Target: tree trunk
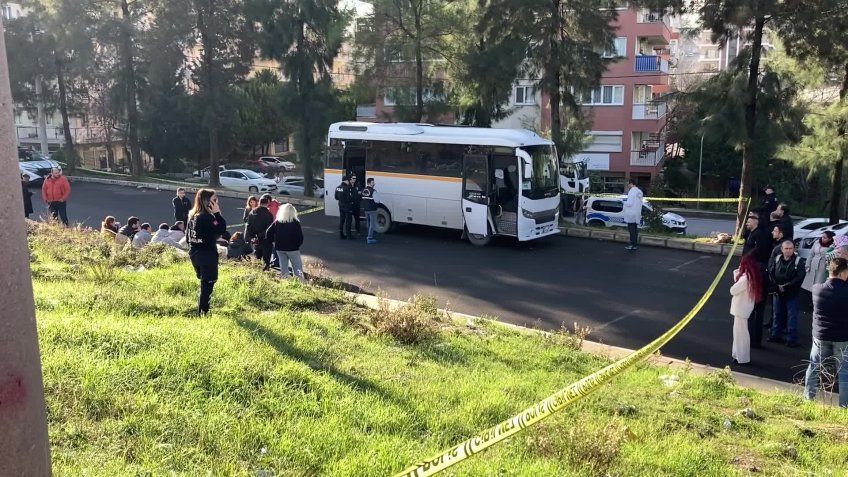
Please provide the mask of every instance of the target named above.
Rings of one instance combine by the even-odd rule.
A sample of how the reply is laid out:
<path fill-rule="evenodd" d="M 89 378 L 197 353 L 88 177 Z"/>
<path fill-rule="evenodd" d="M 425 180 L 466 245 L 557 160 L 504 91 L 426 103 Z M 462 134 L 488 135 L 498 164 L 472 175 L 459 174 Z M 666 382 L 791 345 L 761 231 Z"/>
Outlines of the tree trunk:
<path fill-rule="evenodd" d="M 559 50 L 561 43 L 561 35 L 562 23 L 560 2 L 555 2 L 553 14 L 553 20 L 551 38 L 551 49 L 550 58 L 545 69 L 544 75 L 553 75 L 550 81 L 545 81 L 550 87 L 549 95 L 550 99 L 551 117 L 551 129 L 552 139 L 557 149 L 558 156 L 564 148 L 565 143 L 563 133 L 561 107 L 561 96 L 562 78 L 558 60 L 559 56 Z"/>
<path fill-rule="evenodd" d="M 752 39 L 751 56 L 745 103 L 745 131 L 746 135 L 743 147 L 743 160 L 741 178 L 740 197 L 747 200 L 752 196 L 753 188 L 753 176 L 755 153 L 756 120 L 759 77 L 759 68 L 762 50 L 762 40 L 765 21 L 765 17 L 758 10 L 755 22 L 755 26 Z M 740 201 L 738 205 L 736 226 L 737 230 L 744 225 L 747 205 L 745 201 Z"/>
<path fill-rule="evenodd" d="M 416 122 L 423 122 L 425 114 L 425 108 L 423 95 L 424 83 L 424 71 L 422 45 L 421 32 L 422 29 L 421 20 L 422 11 L 424 0 L 418 2 L 418 9 L 415 15 L 415 32 L 416 36 L 415 41 L 416 80 Z"/>
<path fill-rule="evenodd" d="M 5 205 L 0 211 L 3 242 L 3 258 L 0 262 L 0 301 L 4 314 L 0 322 L 0 430 L 0 474 L 7 476 L 47 476 L 52 475 L 41 365 L 30 266 L 30 253 L 27 242 L 27 228 L 22 216 L 23 206 L 19 169 L 14 167 L 17 161 L 15 132 L 3 25 L 0 19 L 0 125 L 0 200 Z"/>
<path fill-rule="evenodd" d="M 843 175 L 846 151 L 844 147 L 839 151 L 832 178 L 832 193 L 830 201 L 830 215 L 829 213 L 830 224 L 836 224 L 839 222 L 843 203 L 842 199 Z M 844 67 L 842 84 L 840 90 L 840 102 L 844 102 L 848 91 L 848 63 Z M 846 134 L 846 127 L 844 121 L 838 126 L 838 136 L 843 138 Z"/>
<path fill-rule="evenodd" d="M 216 119 L 213 124 L 210 125 L 209 130 L 210 152 L 210 162 L 209 185 L 212 187 L 220 187 L 219 168 L 219 131 Z"/>
<path fill-rule="evenodd" d="M 132 27 L 132 21 L 127 0 L 121 0 L 122 20 L 121 42 L 122 48 L 124 74 L 126 83 L 126 101 L 128 128 L 128 138 L 130 147 L 133 175 L 139 177 L 145 175 L 138 134 L 138 120 L 137 97 L 136 79 L 133 50 Z"/>
<path fill-rule="evenodd" d="M 212 39 L 205 23 L 203 12 L 198 12 L 197 24 L 201 39 L 201 46 L 203 50 L 202 61 L 202 68 L 206 85 L 204 91 L 207 103 L 207 122 L 210 145 L 209 150 L 210 167 L 209 174 L 209 186 L 214 187 L 220 187 L 219 167 L 219 127 L 217 97 L 217 88 L 212 70 L 214 61 L 213 54 Z"/>
<path fill-rule="evenodd" d="M 54 59 L 59 95 L 59 108 L 62 119 L 64 138 L 65 139 L 63 147 L 65 159 L 69 173 L 75 172 L 77 157 L 71 132 L 68 112 L 66 84 L 63 66 L 59 54 L 55 54 Z"/>
<path fill-rule="evenodd" d="M 312 95 L 314 81 L 311 68 L 306 65 L 310 64 L 305 57 L 309 54 L 305 51 L 305 38 L 304 31 L 305 25 L 302 19 L 303 12 L 299 12 L 301 16 L 297 24 L 296 54 L 298 59 L 299 66 L 297 85 L 299 106 L 301 113 L 299 154 L 304 171 L 304 194 L 307 198 L 313 196 L 314 169 L 312 143 L 312 121 L 309 112 L 309 99 Z"/>

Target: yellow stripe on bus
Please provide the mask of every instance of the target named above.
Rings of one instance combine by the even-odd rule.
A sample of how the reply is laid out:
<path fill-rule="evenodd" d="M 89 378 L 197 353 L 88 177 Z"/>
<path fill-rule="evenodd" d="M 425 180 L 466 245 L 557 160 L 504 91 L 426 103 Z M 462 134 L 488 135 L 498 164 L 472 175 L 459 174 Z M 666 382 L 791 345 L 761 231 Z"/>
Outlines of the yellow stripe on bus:
<path fill-rule="evenodd" d="M 457 183 L 462 182 L 462 178 L 456 177 L 437 176 L 401 173 L 381 172 L 367 172 L 367 177 L 388 177 L 417 180 L 425 180 L 447 182 L 455 182 Z M 332 169 L 325 169 L 325 174 L 342 174 L 342 170 Z"/>

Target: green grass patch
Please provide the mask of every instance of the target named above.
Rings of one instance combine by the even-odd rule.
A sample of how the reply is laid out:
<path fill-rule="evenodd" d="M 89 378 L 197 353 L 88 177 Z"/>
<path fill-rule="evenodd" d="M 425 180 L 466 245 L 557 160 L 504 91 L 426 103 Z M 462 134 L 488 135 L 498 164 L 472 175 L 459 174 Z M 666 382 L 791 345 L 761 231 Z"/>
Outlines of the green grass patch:
<path fill-rule="evenodd" d="M 458 323 L 437 316 L 432 301 L 420 296 L 402 313 L 358 308 L 338 292 L 280 280 L 247 265 L 225 264 L 215 291 L 211 318 L 192 317 L 198 285 L 188 262 L 164 248 L 132 252 L 115 249 L 83 231 L 67 231 L 33 223 L 29 234 L 54 471 L 56 476 L 383 476 L 396 472 L 509 417 L 564 386 L 609 363 L 604 359 L 576 351 L 575 337 L 518 332 L 490 322 Z M 738 387 L 725 372 L 706 377 L 644 365 L 626 373 L 566 411 L 447 471 L 445 475 L 480 476 L 626 476 L 845 475 L 848 461 L 848 413 L 785 394 L 765 394 Z M 667 388 L 659 376 L 674 373 L 681 379 Z M 739 413 L 747 407 L 756 411 L 754 419 Z"/>

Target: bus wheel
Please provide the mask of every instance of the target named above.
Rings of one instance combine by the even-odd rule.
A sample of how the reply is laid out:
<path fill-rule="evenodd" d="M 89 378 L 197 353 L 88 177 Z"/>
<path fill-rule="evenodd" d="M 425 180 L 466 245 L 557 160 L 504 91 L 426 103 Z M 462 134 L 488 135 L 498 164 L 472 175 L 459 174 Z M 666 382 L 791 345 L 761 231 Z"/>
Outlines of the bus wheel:
<path fill-rule="evenodd" d="M 470 243 L 476 246 L 486 246 L 491 242 L 492 236 L 491 232 L 486 236 L 475 234 L 470 233 L 466 231 L 467 237 Z"/>
<path fill-rule="evenodd" d="M 392 221 L 390 213 L 385 208 L 379 207 L 377 210 L 377 222 L 375 227 L 375 231 L 380 234 L 386 234 L 392 230 Z"/>

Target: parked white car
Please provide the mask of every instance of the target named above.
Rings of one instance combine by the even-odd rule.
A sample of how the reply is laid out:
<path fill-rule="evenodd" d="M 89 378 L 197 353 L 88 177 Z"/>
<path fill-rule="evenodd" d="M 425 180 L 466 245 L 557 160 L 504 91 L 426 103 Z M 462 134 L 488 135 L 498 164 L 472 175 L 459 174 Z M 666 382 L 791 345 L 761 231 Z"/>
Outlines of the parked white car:
<path fill-rule="evenodd" d="M 591 197 L 586 200 L 585 209 L 585 223 L 590 226 L 603 227 L 626 227 L 623 210 L 626 197 L 622 196 L 621 198 L 598 197 Z M 662 217 L 662 222 L 664 226 L 674 233 L 685 234 L 687 225 L 684 217 L 674 213 L 665 213 Z M 644 217 L 653 210 L 652 204 L 644 200 L 643 205 L 642 221 L 638 227 L 642 228 L 646 227 Z"/>
<path fill-rule="evenodd" d="M 296 170 L 296 165 L 292 162 L 284 160 L 276 156 L 263 156 L 258 158 L 258 160 L 263 162 L 276 169 L 288 171 Z"/>
<path fill-rule="evenodd" d="M 800 257 L 806 260 L 810 258 L 812 246 L 819 240 L 825 231 L 829 230 L 833 232 L 836 237 L 848 234 L 848 221 L 842 220 L 839 224 L 819 228 L 807 234 L 801 238 L 796 237 L 794 241 Z"/>
<path fill-rule="evenodd" d="M 25 167 L 23 164 L 19 164 L 19 171 L 21 175 L 28 178 L 30 187 L 37 186 L 42 186 L 44 179 L 42 176 L 30 169 Z"/>
<path fill-rule="evenodd" d="M 232 169 L 220 172 L 220 180 L 222 187 L 232 190 L 243 192 L 257 193 L 272 192 L 277 191 L 277 184 L 275 180 L 267 178 L 253 171 L 245 169 Z"/>
<path fill-rule="evenodd" d="M 794 228 L 793 237 L 796 239 L 802 239 L 812 232 L 818 229 L 828 227 L 830 224 L 829 218 L 808 218 L 795 223 Z M 845 220 L 841 220 L 840 223 L 845 223 Z"/>
<path fill-rule="evenodd" d="M 278 185 L 278 193 L 286 195 L 304 195 L 304 178 L 301 176 L 289 176 L 287 177 L 282 177 Z M 324 183 L 323 178 L 315 178 L 313 181 L 313 192 L 315 197 L 323 197 L 324 193 Z"/>

